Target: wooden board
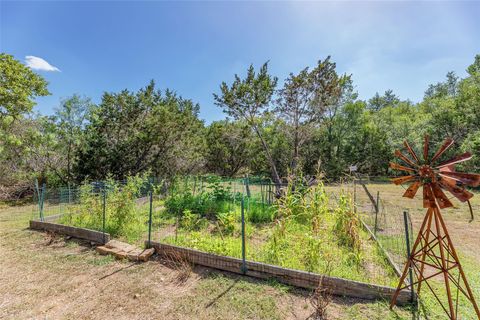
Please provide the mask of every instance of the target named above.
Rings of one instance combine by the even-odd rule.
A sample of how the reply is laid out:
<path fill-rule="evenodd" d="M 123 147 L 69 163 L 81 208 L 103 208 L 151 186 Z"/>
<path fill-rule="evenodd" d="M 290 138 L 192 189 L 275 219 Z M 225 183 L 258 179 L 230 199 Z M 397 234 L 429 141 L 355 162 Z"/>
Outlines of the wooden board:
<path fill-rule="evenodd" d="M 98 243 L 106 243 L 111 239 L 109 234 L 87 229 L 63 225 L 45 221 L 31 220 L 30 223 L 30 229 L 39 230 L 51 231 L 52 232 L 71 236 L 76 238 L 83 239 Z"/>
<path fill-rule="evenodd" d="M 337 295 L 372 300 L 390 300 L 395 292 L 395 288 L 370 284 L 312 273 L 298 270 L 294 270 L 252 261 L 246 261 L 246 270 L 245 275 L 263 279 L 269 279 L 273 278 L 280 282 L 291 285 L 303 288 L 312 289 L 316 288 L 321 280 L 323 286 L 330 289 L 333 295 Z M 178 259 L 180 257 L 192 263 L 239 274 L 244 274 L 242 271 L 242 260 L 237 258 L 222 256 L 182 247 L 155 242 L 151 242 L 151 246 L 156 250 L 157 254 L 166 258 L 174 256 Z M 410 291 L 402 290 L 397 300 L 397 305 L 403 305 L 409 303 L 411 296 Z"/>

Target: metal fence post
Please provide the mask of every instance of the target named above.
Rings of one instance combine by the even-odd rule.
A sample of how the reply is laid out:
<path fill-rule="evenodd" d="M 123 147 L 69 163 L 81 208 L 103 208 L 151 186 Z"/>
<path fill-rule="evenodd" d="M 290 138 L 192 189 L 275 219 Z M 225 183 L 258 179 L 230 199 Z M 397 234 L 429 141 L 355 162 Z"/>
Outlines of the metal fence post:
<path fill-rule="evenodd" d="M 411 256 L 410 246 L 409 224 L 408 222 L 409 219 L 407 210 L 403 212 L 404 217 L 404 221 L 405 233 L 406 240 L 407 260 L 407 264 Z M 411 302 L 414 302 L 415 295 L 414 294 L 413 275 L 413 271 L 411 265 L 409 268 L 409 280 L 411 287 Z"/>
<path fill-rule="evenodd" d="M 40 207 L 40 220 L 43 221 L 44 221 L 44 204 L 46 189 L 46 184 L 44 183 L 43 182 L 41 194 Z"/>
<path fill-rule="evenodd" d="M 249 179 L 247 175 L 244 180 L 246 192 L 248 198 L 250 198 L 250 194 L 249 181 Z"/>
<path fill-rule="evenodd" d="M 104 245 L 106 242 L 106 236 L 105 232 L 106 226 L 106 187 L 104 184 L 103 188 L 102 203 L 102 222 L 103 240 Z"/>
<path fill-rule="evenodd" d="M 353 200 L 354 207 L 353 209 L 355 214 L 357 210 L 356 209 L 356 201 L 357 203 L 356 198 L 357 198 L 356 189 L 356 181 L 354 178 L 353 183 Z"/>
<path fill-rule="evenodd" d="M 380 204 L 379 203 L 379 191 L 377 191 L 377 195 L 375 209 L 375 217 L 374 232 L 375 236 L 377 234 L 378 224 L 378 216 Z"/>
<path fill-rule="evenodd" d="M 242 245 L 242 266 L 241 270 L 243 274 L 246 274 L 247 270 L 246 265 L 245 243 L 245 224 L 244 205 L 244 200 L 242 196 L 241 205 L 241 219 L 242 225 L 241 229 Z"/>
<path fill-rule="evenodd" d="M 149 208 L 149 215 L 148 232 L 148 248 L 151 248 L 151 235 L 152 221 L 153 203 L 153 191 L 150 191 Z"/>

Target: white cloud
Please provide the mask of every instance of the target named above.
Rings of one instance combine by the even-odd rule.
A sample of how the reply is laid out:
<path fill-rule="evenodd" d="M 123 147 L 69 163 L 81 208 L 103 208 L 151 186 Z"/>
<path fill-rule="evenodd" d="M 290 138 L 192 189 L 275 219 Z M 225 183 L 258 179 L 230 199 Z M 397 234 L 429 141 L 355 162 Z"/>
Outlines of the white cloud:
<path fill-rule="evenodd" d="M 32 69 L 35 70 L 48 71 L 52 71 L 52 72 L 56 71 L 60 72 L 60 71 L 57 67 L 53 66 L 43 59 L 39 57 L 31 56 L 26 56 L 25 59 L 26 65 Z"/>

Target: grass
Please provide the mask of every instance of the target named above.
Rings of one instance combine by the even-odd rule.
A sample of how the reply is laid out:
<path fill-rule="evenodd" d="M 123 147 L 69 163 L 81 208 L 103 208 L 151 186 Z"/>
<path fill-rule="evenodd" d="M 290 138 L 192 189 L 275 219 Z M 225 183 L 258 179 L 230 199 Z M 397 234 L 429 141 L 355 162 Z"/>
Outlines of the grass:
<path fill-rule="evenodd" d="M 414 233 L 411 238 L 415 239 L 426 210 L 422 207 L 421 192 L 419 192 L 413 200 L 402 198 L 404 188 L 387 182 L 371 182 L 366 186 L 375 197 L 378 191 L 382 205 L 378 220 L 380 229 L 376 236 L 394 259 L 402 271 L 406 258 L 406 253 L 404 236 L 403 215 L 404 210 L 409 211 L 412 221 Z M 477 215 L 475 220 L 471 221 L 468 206 L 455 199 L 451 199 L 456 207 L 442 210 L 443 216 L 467 278 L 478 304 L 480 300 L 480 254 L 478 250 L 478 244 L 480 240 L 480 220 Z M 426 286 L 422 286 L 421 297 L 424 307 L 423 316 L 427 316 L 432 319 L 447 319 L 446 315 Z M 360 210 L 367 213 L 367 221 L 372 227 L 374 218 L 368 197 L 361 188 L 357 186 L 357 198 Z M 476 319 L 473 308 L 460 293 L 459 313 L 462 319 Z M 437 277 L 431 280 L 433 289 L 443 297 L 447 294 L 442 277 Z M 475 195 L 471 200 L 474 212 L 478 213 L 480 208 L 480 195 L 474 191 Z M 330 186 L 326 188 L 332 193 L 338 193 L 340 186 Z M 353 193 L 352 185 L 342 186 Z"/>
<path fill-rule="evenodd" d="M 339 246 L 331 230 L 334 223 L 333 217 L 326 215 L 322 221 L 322 231 L 317 238 L 308 237 L 309 227 L 299 222 L 288 224 L 287 238 L 276 242 L 281 249 L 275 255 L 271 254 L 275 226 L 270 223 L 248 223 L 246 228 L 247 240 L 247 258 L 268 263 L 273 263 L 288 267 L 330 274 L 356 280 L 367 281 L 394 286 L 396 282 L 395 276 L 390 273 L 389 269 L 377 248 L 368 238 L 365 232 L 359 233 L 362 240 L 362 262 L 359 268 L 351 263 L 348 250 Z M 233 210 L 237 216 L 233 234 L 225 234 L 218 232 L 216 225 L 210 222 L 199 230 L 186 230 L 181 228 L 175 233 L 176 218 L 163 214 L 162 203 L 158 201 L 155 205 L 154 231 L 156 231 L 153 240 L 165 240 L 169 242 L 210 252 L 237 257 L 241 256 L 239 213 L 238 204 Z M 368 187 L 374 195 L 379 190 L 384 207 L 379 219 L 380 230 L 377 236 L 385 248 L 390 252 L 401 268 L 405 259 L 402 212 L 404 208 L 409 210 L 413 220 L 414 230 L 418 230 L 424 212 L 419 199 L 411 200 L 401 198 L 402 189 L 394 185 L 383 183 L 371 183 Z M 465 206 L 459 206 L 443 212 L 469 281 L 476 297 L 480 297 L 480 282 L 478 270 L 480 270 L 480 255 L 478 251 L 479 232 L 479 219 L 469 222 L 469 213 Z M 424 287 L 422 291 L 422 300 L 426 308 L 426 314 L 436 319 L 444 317 L 442 311 Z M 476 318 L 468 303 L 461 302 L 461 313 L 467 318 Z M 327 186 L 327 190 L 334 194 L 339 194 L 340 188 L 352 192 L 351 186 L 346 185 L 340 186 Z M 360 203 L 368 204 L 369 200 L 361 189 L 357 189 L 357 198 Z M 375 304 L 371 304 L 372 308 L 359 307 L 358 312 L 370 312 L 376 313 Z M 139 206 L 142 216 L 146 221 L 146 204 Z M 474 210 L 480 207 L 479 196 L 473 198 Z M 439 279 L 435 285 L 439 290 L 444 290 Z M 319 255 L 303 254 L 307 251 L 311 253 L 317 251 Z M 368 215 L 368 223 L 373 223 L 372 216 Z M 64 259 L 75 261 L 76 257 L 68 257 Z M 387 319 L 396 315 L 388 313 Z M 394 224 L 394 229 L 385 228 Z M 348 312 L 357 312 L 352 307 Z M 362 209 L 370 210 L 366 204 Z M 139 238 L 146 238 L 144 233 Z M 305 250 L 310 247 L 316 250 Z M 98 262 L 91 262 L 92 266 Z M 251 208 L 255 208 L 254 202 Z"/>
<path fill-rule="evenodd" d="M 309 291 L 300 290 L 271 281 L 259 281 L 235 275 L 214 272 L 197 266 L 188 280 L 180 285 L 177 281 L 177 272 L 156 261 L 140 264 L 134 264 L 98 255 L 88 243 L 57 237 L 47 246 L 46 234 L 25 229 L 34 209 L 30 206 L 20 207 L 1 207 L 0 212 L 0 245 L 2 252 L 0 263 L 0 319 L 13 319 L 39 318 L 54 319 L 155 319 L 305 319 L 314 312 L 308 301 Z M 368 313 L 370 319 L 411 319 L 408 310 L 400 309 L 397 313 L 389 311 L 386 302 L 370 302 L 354 299 L 335 297 L 328 308 L 329 319 L 361 319 Z"/>

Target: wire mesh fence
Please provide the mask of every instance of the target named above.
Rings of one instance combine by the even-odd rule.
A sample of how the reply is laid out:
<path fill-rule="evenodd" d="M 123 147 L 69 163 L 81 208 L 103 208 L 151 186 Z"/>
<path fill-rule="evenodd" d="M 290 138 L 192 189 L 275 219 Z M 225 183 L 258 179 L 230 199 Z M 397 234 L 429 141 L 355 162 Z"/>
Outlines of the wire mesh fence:
<path fill-rule="evenodd" d="M 38 214 L 36 218 L 42 220 L 54 220 L 58 223 L 108 233 L 114 238 L 141 246 L 147 240 L 170 244 L 225 256 L 240 258 L 295 269 L 377 284 L 394 286 L 398 280 L 398 272 L 405 262 L 407 255 L 404 221 L 401 208 L 395 207 L 376 193 L 374 200 L 359 184 L 345 183 L 324 186 L 320 184 L 295 190 L 288 185 L 282 186 L 284 194 L 277 198 L 276 186 L 268 180 L 253 178 L 230 179 L 213 176 L 187 176 L 168 179 L 150 179 L 143 181 L 97 182 L 73 188 L 48 189 L 43 186 L 37 188 L 36 205 Z M 363 222 L 376 237 L 371 237 L 362 227 Z M 411 221 L 406 224 L 411 228 Z"/>
<path fill-rule="evenodd" d="M 284 267 L 384 285 L 396 285 L 397 277 L 374 242 L 363 230 L 359 219 L 356 225 L 349 224 L 349 218 L 356 218 L 345 213 L 352 212 L 354 205 L 349 199 L 354 188 L 346 183 L 324 188 L 322 184 L 314 187 L 316 191 L 309 195 L 300 197 L 286 186 L 287 194 L 275 198 L 275 186 L 268 181 L 254 181 L 243 179 L 207 179 L 195 178 L 185 178 L 176 182 L 176 186 L 170 189 L 165 197 L 154 203 L 152 229 L 152 240 L 221 255 L 235 257 Z M 344 231 L 347 240 L 351 237 L 359 239 L 353 244 L 343 243 L 339 236 Z M 341 219 L 348 230 L 343 231 Z"/>

